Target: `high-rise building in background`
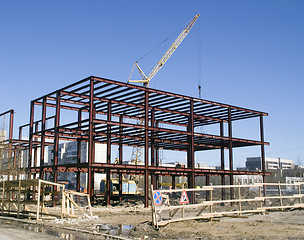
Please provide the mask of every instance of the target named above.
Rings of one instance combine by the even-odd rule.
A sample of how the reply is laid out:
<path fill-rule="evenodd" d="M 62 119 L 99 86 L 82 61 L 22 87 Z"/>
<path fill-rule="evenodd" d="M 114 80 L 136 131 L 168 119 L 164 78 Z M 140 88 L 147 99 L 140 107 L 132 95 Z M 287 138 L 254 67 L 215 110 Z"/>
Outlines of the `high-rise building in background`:
<path fill-rule="evenodd" d="M 265 166 L 266 170 L 281 169 L 294 169 L 295 167 L 294 160 L 285 159 L 279 158 L 271 158 L 265 157 Z M 261 157 L 248 157 L 246 162 L 246 166 L 248 170 L 261 170 Z"/>

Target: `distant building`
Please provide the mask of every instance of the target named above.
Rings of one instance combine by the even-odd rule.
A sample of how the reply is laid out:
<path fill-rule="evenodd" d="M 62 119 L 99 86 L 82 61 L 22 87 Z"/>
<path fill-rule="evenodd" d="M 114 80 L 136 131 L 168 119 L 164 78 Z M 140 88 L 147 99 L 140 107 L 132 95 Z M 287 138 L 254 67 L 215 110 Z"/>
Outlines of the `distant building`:
<path fill-rule="evenodd" d="M 263 177 L 260 175 L 234 175 L 233 178 L 234 185 L 250 185 L 256 183 L 262 183 L 263 181 Z"/>
<path fill-rule="evenodd" d="M 7 132 L 4 130 L 0 130 L 0 141 L 6 140 L 7 138 Z"/>
<path fill-rule="evenodd" d="M 58 155 L 58 164 L 68 164 L 77 163 L 77 142 L 73 141 L 74 142 L 67 142 L 59 144 Z M 100 163 L 106 163 L 106 144 L 95 144 L 95 162 Z M 82 141 L 81 146 L 81 152 L 80 161 L 81 163 L 88 162 L 88 143 Z M 59 180 L 65 179 L 70 180 L 72 183 L 76 183 L 76 173 L 59 173 L 58 178 Z M 50 146 L 47 153 L 45 157 L 45 161 L 46 165 L 53 165 L 53 146 Z M 100 174 L 96 173 L 94 176 L 94 188 L 99 189 L 100 184 L 101 180 L 107 176 L 104 174 Z M 86 182 L 87 180 L 84 174 L 82 174 L 81 181 L 81 186 L 86 186 Z"/>
<path fill-rule="evenodd" d="M 289 169 L 295 169 L 295 167 L 294 160 L 291 160 L 279 158 L 271 158 L 265 157 L 265 168 L 266 170 L 279 169 L 284 169 L 282 170 Z M 248 157 L 246 163 L 246 168 L 248 168 L 248 170 L 260 170 L 262 169 L 261 164 L 261 157 Z"/>

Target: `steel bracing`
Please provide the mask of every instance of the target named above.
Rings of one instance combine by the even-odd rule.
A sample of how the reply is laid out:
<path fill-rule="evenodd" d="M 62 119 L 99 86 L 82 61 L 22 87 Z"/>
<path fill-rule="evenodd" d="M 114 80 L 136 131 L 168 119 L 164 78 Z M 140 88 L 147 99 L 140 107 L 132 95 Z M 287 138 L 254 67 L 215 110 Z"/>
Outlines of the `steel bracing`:
<path fill-rule="evenodd" d="M 189 188 L 195 188 L 195 176 L 206 176 L 208 185 L 209 175 L 217 175 L 222 176 L 222 184 L 225 184 L 225 176 L 230 176 L 230 184 L 233 184 L 233 174 L 261 174 L 265 177 L 265 159 L 264 146 L 269 144 L 264 140 L 263 117 L 268 115 L 267 113 L 191 97 L 92 76 L 82 80 L 36 99 L 31 102 L 30 123 L 20 127 L 20 139 L 15 141 L 23 144 L 22 135 L 23 128 L 29 127 L 28 151 L 29 157 L 28 161 L 29 177 L 39 176 L 42 180 L 46 173 L 51 173 L 56 183 L 58 172 L 77 172 L 78 186 L 79 190 L 80 173 L 87 173 L 87 185 L 88 193 L 93 197 L 94 173 L 107 173 L 107 186 L 106 203 L 110 203 L 109 184 L 111 174 L 118 173 L 121 187 L 122 174 L 143 175 L 145 184 L 144 191 L 145 203 L 148 207 L 148 198 L 149 180 L 157 189 L 158 183 L 158 176 L 163 175 L 172 176 L 172 183 L 175 184 L 175 176 L 187 176 Z M 237 171 L 233 170 L 233 148 L 250 146 L 260 146 L 262 159 L 262 172 Z M 256 131 L 260 131 L 260 140 L 253 140 L 233 137 L 232 122 L 250 118 L 259 118 L 260 126 Z M 208 150 L 219 149 L 221 158 L 221 170 L 195 168 L 194 152 Z M 181 151 L 187 152 L 187 163 L 185 167 L 165 167 L 160 165 L 158 155 L 158 149 Z M 69 164 L 58 164 L 59 141 L 74 141 L 78 143 L 77 154 L 77 162 Z M 123 146 L 144 147 L 144 161 L 143 165 L 124 164 L 123 157 Z M 106 163 L 95 162 L 95 143 L 102 143 L 107 145 Z M 215 125 L 219 127 L 219 135 L 202 133 L 199 129 L 208 125 Z M 51 166 L 44 163 L 46 145 L 53 147 L 53 160 Z M 85 141 L 88 145 L 88 161 L 80 162 L 81 150 L 80 143 Z M 119 145 L 119 163 L 111 161 L 111 145 Z M 229 154 L 229 171 L 224 165 L 224 149 L 227 149 Z M 68 112 L 70 117 L 63 116 L 63 112 Z M 143 125 L 136 124 L 142 119 Z M 39 148 L 41 152 L 34 151 Z M 193 195 L 191 201 L 195 201 Z M 35 155 L 40 154 L 40 158 Z"/>

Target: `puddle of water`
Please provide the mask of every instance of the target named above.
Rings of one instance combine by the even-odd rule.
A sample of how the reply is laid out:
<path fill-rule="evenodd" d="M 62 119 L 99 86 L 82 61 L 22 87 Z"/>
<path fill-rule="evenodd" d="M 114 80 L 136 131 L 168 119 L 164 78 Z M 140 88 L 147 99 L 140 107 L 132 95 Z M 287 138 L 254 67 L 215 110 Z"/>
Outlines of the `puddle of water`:
<path fill-rule="evenodd" d="M 76 235 L 69 233 L 65 233 L 61 231 L 57 230 L 54 229 L 54 230 L 48 227 L 39 227 L 28 224 L 24 224 L 23 227 L 25 229 L 39 233 L 43 233 L 54 236 L 58 237 L 62 239 L 69 240 L 77 240 L 82 238 L 75 237 L 77 236 Z"/>
<path fill-rule="evenodd" d="M 0 223 L 7 224 L 11 227 L 9 228 L 17 228 L 15 229 L 21 228 L 38 233 L 43 233 L 51 236 L 55 236 L 61 239 L 70 240 L 81 240 L 84 238 L 80 236 L 77 236 L 77 233 L 75 234 L 68 233 L 61 230 L 45 226 L 37 226 L 33 224 L 24 223 L 12 221 L 1 221 L 0 219 Z"/>
<path fill-rule="evenodd" d="M 133 228 L 135 226 L 131 225 L 121 225 L 123 224 L 117 225 L 99 224 L 95 225 L 95 226 L 99 231 L 104 233 L 109 234 L 116 236 L 129 236 L 130 232 Z"/>
<path fill-rule="evenodd" d="M 21 228 L 39 233 L 42 233 L 58 237 L 58 238 L 68 240 L 78 240 L 83 239 L 83 236 L 81 236 L 81 233 L 69 233 L 68 231 L 57 229 L 59 228 L 54 228 L 46 226 L 37 226 L 33 224 L 16 222 L 12 221 L 0 221 L 1 222 L 5 224 L 9 224 L 11 228 L 12 227 Z M 100 224 L 96 224 L 95 229 L 101 233 L 108 234 L 115 236 L 119 236 L 128 237 L 130 233 L 134 226 L 132 225 L 116 225 Z"/>

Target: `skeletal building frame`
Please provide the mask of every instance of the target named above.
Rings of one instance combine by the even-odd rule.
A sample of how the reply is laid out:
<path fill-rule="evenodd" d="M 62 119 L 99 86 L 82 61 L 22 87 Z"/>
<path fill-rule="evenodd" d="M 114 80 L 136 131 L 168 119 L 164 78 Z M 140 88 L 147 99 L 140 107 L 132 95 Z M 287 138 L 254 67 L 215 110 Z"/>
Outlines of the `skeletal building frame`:
<path fill-rule="evenodd" d="M 77 189 L 80 190 L 80 173 L 87 173 L 87 189 L 92 199 L 94 194 L 94 173 L 106 173 L 106 204 L 110 204 L 110 176 L 114 173 L 118 174 L 120 187 L 119 196 L 121 201 L 122 193 L 122 174 L 143 175 L 144 179 L 144 198 L 145 206 L 148 206 L 149 179 L 157 190 L 160 175 L 172 176 L 172 184 L 175 188 L 175 176 L 187 176 L 188 188 L 195 188 L 195 176 L 206 176 L 206 185 L 209 181 L 209 176 L 214 175 L 221 176 L 221 183 L 225 185 L 225 176 L 229 176 L 230 184 L 233 184 L 233 175 L 245 174 L 250 175 L 262 175 L 265 183 L 265 152 L 264 147 L 270 143 L 264 141 L 263 117 L 268 115 L 267 113 L 196 98 L 120 82 L 93 76 L 91 76 L 70 85 L 31 101 L 30 124 L 19 127 L 19 143 L 23 143 L 22 132 L 25 127 L 29 127 L 28 152 L 28 170 L 29 178 L 37 178 L 44 179 L 46 173 L 53 174 L 53 181 L 57 182 L 58 172 L 77 172 Z M 262 165 L 262 171 L 234 171 L 233 148 L 249 146 L 260 146 Z M 232 122 L 249 118 L 259 118 L 259 130 L 260 140 L 244 139 L 233 137 Z M 194 156 L 196 151 L 212 150 L 217 148 L 220 152 L 221 169 L 208 169 L 196 168 Z M 187 164 L 183 167 L 166 167 L 161 165 L 159 161 L 159 149 L 183 151 L 187 152 Z M 63 141 L 77 141 L 77 162 L 70 164 L 58 164 L 59 142 Z M 143 165 L 123 164 L 123 146 L 142 147 L 144 160 Z M 94 143 L 102 143 L 107 145 L 106 163 L 95 162 Z M 207 134 L 198 131 L 199 127 L 213 124 L 219 124 L 219 135 Z M 75 111 L 78 119 L 62 124 L 61 114 L 63 110 Z M 53 161 L 52 166 L 44 166 L 45 148 L 53 145 Z M 80 162 L 81 150 L 81 142 L 88 142 L 88 162 Z M 111 145 L 118 145 L 119 157 L 119 163 L 111 162 Z M 228 149 L 229 169 L 225 168 L 225 149 Z M 40 147 L 40 163 L 37 163 L 35 150 Z M 47 116 L 48 109 L 52 109 L 53 115 Z M 195 201 L 195 196 L 189 196 L 191 202 Z M 225 135 L 224 127 L 228 129 L 228 134 Z M 137 124 L 142 119 L 143 125 Z M 36 113 L 38 106 L 40 110 Z"/>

